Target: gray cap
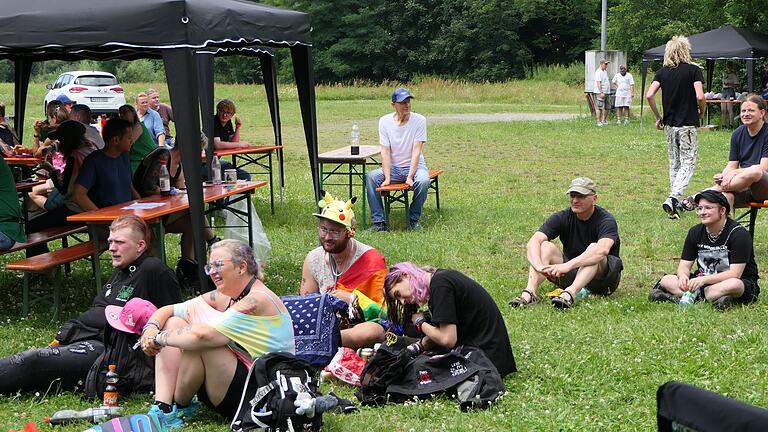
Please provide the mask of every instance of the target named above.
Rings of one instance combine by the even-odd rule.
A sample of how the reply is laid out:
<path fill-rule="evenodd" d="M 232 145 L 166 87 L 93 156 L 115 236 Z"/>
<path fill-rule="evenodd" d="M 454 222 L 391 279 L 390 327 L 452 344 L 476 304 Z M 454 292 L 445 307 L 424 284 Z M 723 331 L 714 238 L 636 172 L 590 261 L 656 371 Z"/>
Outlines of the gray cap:
<path fill-rule="evenodd" d="M 573 179 L 568 190 L 567 190 L 566 194 L 570 194 L 571 192 L 575 192 L 583 195 L 596 194 L 596 185 L 594 181 L 587 177 L 579 177 L 574 179 Z"/>

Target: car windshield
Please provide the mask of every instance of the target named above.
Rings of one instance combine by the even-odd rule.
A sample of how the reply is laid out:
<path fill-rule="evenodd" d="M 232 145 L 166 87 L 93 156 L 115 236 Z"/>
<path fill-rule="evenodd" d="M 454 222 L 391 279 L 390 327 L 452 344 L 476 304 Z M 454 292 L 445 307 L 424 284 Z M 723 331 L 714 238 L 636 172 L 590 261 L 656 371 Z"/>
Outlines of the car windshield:
<path fill-rule="evenodd" d="M 117 85 L 117 81 L 114 77 L 99 75 L 85 75 L 77 78 L 74 83 L 75 84 L 90 86 L 108 86 Z"/>

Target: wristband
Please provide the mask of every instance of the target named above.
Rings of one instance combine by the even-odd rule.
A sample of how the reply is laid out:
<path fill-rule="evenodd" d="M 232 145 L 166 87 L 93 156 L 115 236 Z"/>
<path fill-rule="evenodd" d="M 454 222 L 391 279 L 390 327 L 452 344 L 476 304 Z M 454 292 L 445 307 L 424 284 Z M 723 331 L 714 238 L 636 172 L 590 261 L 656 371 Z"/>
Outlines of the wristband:
<path fill-rule="evenodd" d="M 423 334 L 422 329 L 422 324 L 428 321 L 423 317 L 420 317 L 415 320 L 414 324 L 417 330 L 420 334 Z"/>
<path fill-rule="evenodd" d="M 160 323 L 155 320 L 149 320 L 142 328 L 142 334 L 150 327 L 155 327 L 159 332 L 161 329 Z"/>

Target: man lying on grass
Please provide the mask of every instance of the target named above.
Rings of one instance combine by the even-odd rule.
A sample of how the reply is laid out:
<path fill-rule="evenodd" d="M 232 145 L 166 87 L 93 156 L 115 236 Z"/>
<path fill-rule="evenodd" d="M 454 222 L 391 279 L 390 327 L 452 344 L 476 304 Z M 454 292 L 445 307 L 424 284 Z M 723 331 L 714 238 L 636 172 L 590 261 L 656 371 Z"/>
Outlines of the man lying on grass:
<path fill-rule="evenodd" d="M 595 182 L 586 177 L 580 177 L 573 180 L 567 192 L 571 207 L 551 215 L 527 243 L 527 256 L 530 266 L 527 286 L 520 295 L 510 302 L 511 306 L 516 307 L 539 303 L 537 289 L 546 279 L 562 289 L 562 293 L 552 299 L 553 306 L 562 309 L 571 308 L 578 293 L 585 287 L 589 292 L 607 296 L 613 293 L 619 285 L 623 265 L 619 256 L 620 244 L 617 221 L 608 211 L 596 205 L 597 198 Z M 552 241 L 559 236 L 564 247 L 562 252 Z"/>
<path fill-rule="evenodd" d="M 728 217 L 730 206 L 724 194 L 714 190 L 705 190 L 695 195 L 695 202 L 701 223 L 691 228 L 686 237 L 676 275 L 665 275 L 655 286 L 648 297 L 652 301 L 666 301 L 677 302 L 686 291 L 696 293 L 695 301 L 706 300 L 711 301 L 716 308 L 725 309 L 736 303 L 748 304 L 756 301 L 759 295 L 758 270 L 755 262 L 752 238 L 745 228 Z M 699 267 L 695 273 L 691 272 L 695 259 Z"/>

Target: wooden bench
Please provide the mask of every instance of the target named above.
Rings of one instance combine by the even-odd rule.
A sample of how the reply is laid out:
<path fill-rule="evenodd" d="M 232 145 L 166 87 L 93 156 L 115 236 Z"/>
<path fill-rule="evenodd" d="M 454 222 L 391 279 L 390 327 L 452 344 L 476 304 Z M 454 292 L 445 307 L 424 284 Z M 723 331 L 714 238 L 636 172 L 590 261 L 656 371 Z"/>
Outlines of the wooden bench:
<path fill-rule="evenodd" d="M 53 320 L 59 320 L 61 277 L 61 265 L 67 266 L 67 272 L 70 263 L 83 258 L 90 258 L 94 252 L 93 242 L 88 241 L 79 243 L 68 247 L 67 236 L 86 231 L 86 226 L 69 226 L 67 227 L 57 227 L 28 235 L 26 243 L 19 243 L 5 253 L 20 251 L 35 245 L 44 244 L 51 240 L 61 239 L 63 244 L 61 249 L 7 263 L 5 266 L 6 270 L 14 270 L 23 272 L 23 316 L 28 316 L 30 303 L 34 303 L 47 300 L 52 293 L 53 307 Z M 47 273 L 54 269 L 54 278 L 52 291 L 39 294 L 30 292 L 30 273 Z M 30 295 L 34 297 L 30 302 Z"/>
<path fill-rule="evenodd" d="M 395 184 L 391 184 L 377 188 L 376 191 L 381 193 L 384 203 L 385 218 L 389 223 L 389 215 L 392 204 L 397 203 L 403 204 L 405 211 L 406 224 L 411 223 L 408 219 L 409 201 L 408 192 L 413 189 L 406 183 L 399 183 Z M 436 204 L 438 210 L 440 209 L 439 188 L 439 176 L 445 171 L 440 169 L 430 169 L 428 174 L 430 182 L 429 189 L 435 190 Z"/>
<path fill-rule="evenodd" d="M 750 234 L 754 239 L 755 225 L 758 213 L 758 211 L 762 208 L 768 207 L 768 200 L 761 202 L 750 202 L 744 207 L 738 207 L 741 208 L 747 209 L 744 213 L 736 217 L 734 221 L 744 224 L 742 221 L 748 216 L 749 216 L 747 227 Z"/>

